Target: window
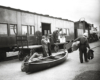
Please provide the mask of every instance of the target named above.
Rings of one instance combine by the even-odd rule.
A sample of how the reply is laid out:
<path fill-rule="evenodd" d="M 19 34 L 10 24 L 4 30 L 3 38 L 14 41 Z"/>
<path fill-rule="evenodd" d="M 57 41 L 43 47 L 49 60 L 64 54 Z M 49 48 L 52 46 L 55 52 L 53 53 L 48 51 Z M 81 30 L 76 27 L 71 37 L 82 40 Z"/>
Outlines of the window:
<path fill-rule="evenodd" d="M 82 36 L 84 32 L 83 33 L 83 29 L 77 29 L 77 33 L 78 37 Z"/>
<path fill-rule="evenodd" d="M 69 29 L 67 28 L 62 28 L 62 33 L 61 31 L 62 35 L 70 36 L 69 35 Z"/>
<path fill-rule="evenodd" d="M 34 26 L 29 26 L 29 35 L 35 34 L 34 33 Z"/>
<path fill-rule="evenodd" d="M 18 31 L 17 30 L 16 28 L 17 28 L 15 24 L 8 25 L 10 26 L 10 35 L 16 35 L 14 34 Z"/>
<path fill-rule="evenodd" d="M 27 31 L 27 26 L 22 26 L 22 35 L 26 35 Z"/>
<path fill-rule="evenodd" d="M 7 24 L 0 24 L 0 35 L 7 35 Z"/>
<path fill-rule="evenodd" d="M 62 28 L 62 32 L 65 36 L 66 34 L 66 29 L 64 28 L 63 30 Z"/>
<path fill-rule="evenodd" d="M 50 30 L 48 30 L 48 34 L 50 34 Z"/>
<path fill-rule="evenodd" d="M 22 28 L 22 35 L 26 35 L 26 33 L 29 35 L 33 35 L 34 33 L 34 29 L 35 31 L 34 26 L 27 25 L 23 25 Z"/>
<path fill-rule="evenodd" d="M 69 36 L 69 29 L 67 27 L 66 31 L 66 35 Z"/>
<path fill-rule="evenodd" d="M 48 34 L 47 33 L 47 30 L 44 30 L 44 35 Z"/>

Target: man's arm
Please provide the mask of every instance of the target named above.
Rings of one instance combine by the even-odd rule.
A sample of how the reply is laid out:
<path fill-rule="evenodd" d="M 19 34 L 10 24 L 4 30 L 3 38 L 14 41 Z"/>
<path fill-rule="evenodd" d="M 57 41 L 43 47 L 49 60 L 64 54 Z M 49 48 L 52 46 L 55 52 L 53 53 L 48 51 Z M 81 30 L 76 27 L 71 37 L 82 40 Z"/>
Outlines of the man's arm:
<path fill-rule="evenodd" d="M 34 59 L 32 58 L 36 58 L 34 57 L 39 54 L 36 53 L 32 53 L 34 54 L 30 57 L 28 61 L 30 62 Z"/>
<path fill-rule="evenodd" d="M 87 39 L 86 44 L 89 49 L 90 49 L 89 43 Z"/>
<path fill-rule="evenodd" d="M 41 40 L 42 45 L 43 44 L 47 44 L 47 41 L 45 40 Z"/>
<path fill-rule="evenodd" d="M 80 38 L 76 38 L 73 42 L 80 41 Z"/>

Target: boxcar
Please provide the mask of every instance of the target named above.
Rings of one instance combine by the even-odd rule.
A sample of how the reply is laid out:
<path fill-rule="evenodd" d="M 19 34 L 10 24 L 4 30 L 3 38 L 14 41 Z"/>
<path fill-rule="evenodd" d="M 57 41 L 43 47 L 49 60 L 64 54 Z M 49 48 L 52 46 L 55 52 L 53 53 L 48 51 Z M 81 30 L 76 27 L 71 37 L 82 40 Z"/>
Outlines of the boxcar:
<path fill-rule="evenodd" d="M 86 32 L 88 33 L 88 38 L 89 42 L 93 42 L 99 40 L 98 33 L 98 31 L 96 30 L 91 29 L 94 28 L 95 29 L 93 25 L 93 24 L 88 23 L 85 21 L 77 21 L 76 23 L 75 21 L 75 26 L 74 30 L 75 36 L 74 34 L 75 38 L 82 36 L 83 33 Z"/>

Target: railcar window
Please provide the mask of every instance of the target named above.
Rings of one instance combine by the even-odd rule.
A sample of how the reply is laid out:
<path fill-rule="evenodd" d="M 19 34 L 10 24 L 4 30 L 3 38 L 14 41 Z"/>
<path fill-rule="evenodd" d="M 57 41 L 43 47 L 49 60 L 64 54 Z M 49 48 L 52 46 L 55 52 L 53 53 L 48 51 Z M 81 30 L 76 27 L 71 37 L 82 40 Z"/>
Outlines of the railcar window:
<path fill-rule="evenodd" d="M 47 30 L 44 30 L 44 34 L 47 34 Z"/>
<path fill-rule="evenodd" d="M 50 34 L 50 30 L 48 30 L 48 34 Z"/>
<path fill-rule="evenodd" d="M 69 29 L 67 28 L 62 28 L 62 34 L 68 36 L 69 36 Z"/>
<path fill-rule="evenodd" d="M 17 33 L 16 29 L 17 31 L 16 26 L 15 24 L 8 25 L 10 26 L 10 35 L 15 35 L 16 31 Z"/>
<path fill-rule="evenodd" d="M 60 35 L 62 36 L 66 35 L 67 36 L 71 35 L 70 34 L 69 28 L 56 28 L 58 29 L 62 29 L 62 31 L 60 31 Z"/>
<path fill-rule="evenodd" d="M 66 32 L 67 36 L 69 36 L 69 29 L 67 27 Z"/>
<path fill-rule="evenodd" d="M 22 35 L 26 35 L 27 31 L 28 31 L 27 26 L 22 26 Z"/>
<path fill-rule="evenodd" d="M 33 35 L 34 33 L 34 26 L 29 26 L 29 35 Z"/>
<path fill-rule="evenodd" d="M 7 24 L 0 24 L 0 35 L 7 35 Z"/>
<path fill-rule="evenodd" d="M 65 34 L 66 36 L 66 29 L 62 29 L 64 35 Z"/>

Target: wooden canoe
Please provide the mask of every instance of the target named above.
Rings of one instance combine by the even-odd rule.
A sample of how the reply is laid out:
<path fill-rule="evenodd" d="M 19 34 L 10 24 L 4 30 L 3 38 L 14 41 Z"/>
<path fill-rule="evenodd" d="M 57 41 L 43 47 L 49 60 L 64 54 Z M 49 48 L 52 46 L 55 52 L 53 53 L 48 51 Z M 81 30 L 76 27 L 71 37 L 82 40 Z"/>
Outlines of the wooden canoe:
<path fill-rule="evenodd" d="M 54 56 L 46 57 L 48 58 L 38 60 L 38 61 L 30 62 L 26 62 L 24 63 L 25 69 L 26 74 L 27 73 L 30 72 L 34 72 L 38 71 L 52 67 L 57 65 L 63 62 L 67 59 L 68 53 L 67 52 L 63 52 L 65 53 L 58 54 Z"/>

